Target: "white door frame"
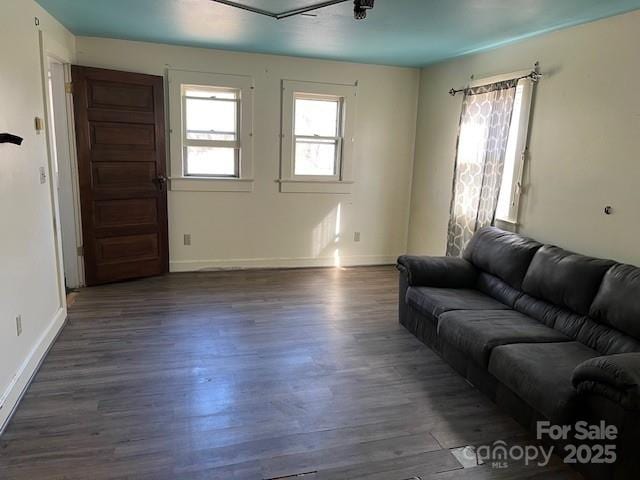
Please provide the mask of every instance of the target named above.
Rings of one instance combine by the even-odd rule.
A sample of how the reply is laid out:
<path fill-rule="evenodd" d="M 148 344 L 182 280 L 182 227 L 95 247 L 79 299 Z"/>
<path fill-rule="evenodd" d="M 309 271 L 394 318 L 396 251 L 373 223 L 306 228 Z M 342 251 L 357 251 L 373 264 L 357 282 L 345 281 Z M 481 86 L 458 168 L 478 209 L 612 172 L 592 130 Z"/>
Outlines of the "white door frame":
<path fill-rule="evenodd" d="M 61 135 L 55 135 L 54 129 L 52 105 L 54 105 L 49 86 L 49 76 L 50 64 L 59 64 L 63 68 L 65 85 L 70 83 L 70 67 L 72 60 L 67 50 L 48 38 L 45 32 L 40 31 L 40 42 L 45 111 L 45 122 L 47 137 L 47 150 L 49 161 L 49 184 L 51 191 L 52 211 L 56 244 L 56 253 L 58 268 L 58 280 L 61 299 L 61 305 L 66 305 L 65 276 L 67 285 L 74 288 L 84 285 L 84 264 L 81 255 L 82 236 L 81 232 L 79 190 L 72 97 L 70 92 L 64 89 L 65 93 L 58 89 L 57 94 L 65 95 L 63 106 L 58 97 L 56 102 L 58 115 L 62 109 L 65 119 L 58 128 L 64 131 Z M 61 156 L 56 150 L 56 137 L 58 142 L 67 140 Z M 65 222 L 61 222 L 61 203 L 62 213 L 65 217 Z M 64 175 L 59 174 L 64 168 Z M 65 195 L 62 203 L 61 195 Z M 61 176 L 64 182 L 61 186 Z"/>
<path fill-rule="evenodd" d="M 75 266 L 77 285 L 70 285 L 75 288 L 85 286 L 85 279 L 83 245 L 80 192 L 79 184 L 78 161 L 76 145 L 75 120 L 74 118 L 73 95 L 72 91 L 65 89 L 66 97 L 67 139 L 69 147 L 68 165 L 70 173 L 70 186 L 72 200 L 73 230 L 69 232 L 70 238 L 75 238 L 75 248 L 73 257 Z M 71 66 L 71 62 L 67 62 L 64 65 L 65 85 L 72 85 Z"/>

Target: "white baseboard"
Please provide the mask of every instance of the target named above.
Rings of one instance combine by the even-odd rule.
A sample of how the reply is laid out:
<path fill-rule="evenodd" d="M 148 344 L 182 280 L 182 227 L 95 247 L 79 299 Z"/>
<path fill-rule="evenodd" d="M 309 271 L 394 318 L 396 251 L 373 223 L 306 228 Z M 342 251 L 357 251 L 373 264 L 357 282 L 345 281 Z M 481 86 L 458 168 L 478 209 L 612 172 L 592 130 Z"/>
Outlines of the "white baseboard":
<path fill-rule="evenodd" d="M 0 435 L 3 433 L 11 417 L 34 376 L 37 372 L 46 355 L 65 323 L 67 316 L 66 307 L 62 307 L 54 316 L 52 320 L 20 367 L 0 398 Z"/>
<path fill-rule="evenodd" d="M 303 258 L 269 258 L 235 259 L 191 260 L 170 261 L 170 272 L 188 272 L 214 270 L 232 270 L 266 268 L 298 268 L 321 267 L 336 267 L 336 258 L 332 257 L 311 257 Z M 361 266 L 384 265 L 395 264 L 397 256 L 381 255 L 363 256 L 341 257 L 338 266 L 345 267 Z"/>

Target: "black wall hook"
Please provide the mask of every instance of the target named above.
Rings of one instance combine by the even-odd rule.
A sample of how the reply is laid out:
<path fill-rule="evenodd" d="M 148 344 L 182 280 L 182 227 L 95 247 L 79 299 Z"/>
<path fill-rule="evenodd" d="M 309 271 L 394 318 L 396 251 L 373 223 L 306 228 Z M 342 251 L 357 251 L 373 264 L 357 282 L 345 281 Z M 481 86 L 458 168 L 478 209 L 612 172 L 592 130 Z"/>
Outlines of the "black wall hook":
<path fill-rule="evenodd" d="M 17 145 L 21 145 L 23 138 L 18 136 L 7 133 L 0 133 L 0 143 L 11 143 Z"/>

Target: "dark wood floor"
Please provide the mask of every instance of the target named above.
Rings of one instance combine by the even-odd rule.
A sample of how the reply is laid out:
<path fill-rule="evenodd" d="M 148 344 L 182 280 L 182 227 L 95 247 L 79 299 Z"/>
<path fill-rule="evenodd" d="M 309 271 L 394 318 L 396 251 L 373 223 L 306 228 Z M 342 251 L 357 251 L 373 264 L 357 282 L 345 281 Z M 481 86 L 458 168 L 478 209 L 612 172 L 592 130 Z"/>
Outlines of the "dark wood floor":
<path fill-rule="evenodd" d="M 396 273 L 390 266 L 339 270 L 325 269 L 180 274 L 82 290 L 70 310 L 68 322 L 0 441 L 0 479 L 184 479 L 257 480 L 316 471 L 299 479 L 401 480 L 416 476 L 425 480 L 478 479 L 574 479 L 570 471 L 560 464 L 544 469 L 518 465 L 502 471 L 483 466 L 463 470 L 449 449 L 501 439 L 525 442 L 529 435 L 397 323 Z"/>

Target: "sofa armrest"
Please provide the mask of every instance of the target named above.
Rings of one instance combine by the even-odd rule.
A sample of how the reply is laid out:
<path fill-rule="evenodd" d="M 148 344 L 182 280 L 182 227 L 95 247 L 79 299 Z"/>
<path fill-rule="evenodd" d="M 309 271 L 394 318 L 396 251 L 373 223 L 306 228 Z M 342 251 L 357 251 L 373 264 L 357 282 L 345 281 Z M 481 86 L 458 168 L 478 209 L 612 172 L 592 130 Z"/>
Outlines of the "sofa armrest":
<path fill-rule="evenodd" d="M 406 275 L 410 286 L 421 286 L 443 288 L 471 288 L 475 285 L 478 273 L 475 267 L 470 263 L 462 258 L 452 257 L 422 257 L 405 255 L 398 258 L 397 267 L 400 271 Z"/>
<path fill-rule="evenodd" d="M 590 359 L 577 366 L 572 375 L 572 383 L 579 393 L 592 393 L 604 396 L 628 409 L 640 410 L 640 353 L 628 353 L 603 356 Z"/>

